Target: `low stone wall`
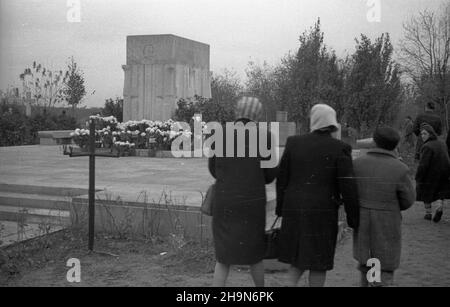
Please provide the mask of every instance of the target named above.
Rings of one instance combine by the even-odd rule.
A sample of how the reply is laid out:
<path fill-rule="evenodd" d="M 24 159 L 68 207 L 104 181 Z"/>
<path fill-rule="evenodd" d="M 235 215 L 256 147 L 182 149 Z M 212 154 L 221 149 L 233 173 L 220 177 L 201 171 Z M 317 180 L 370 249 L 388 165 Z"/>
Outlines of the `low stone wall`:
<path fill-rule="evenodd" d="M 164 205 L 129 201 L 113 200 L 96 200 L 96 217 L 95 219 L 96 231 L 105 232 L 121 235 L 154 236 L 180 235 L 188 239 L 200 240 L 211 239 L 211 217 L 202 214 L 199 207 L 184 206 L 176 205 Z M 73 198 L 72 202 L 71 215 L 73 223 L 87 225 L 88 200 L 84 197 L 80 198 Z"/>
<path fill-rule="evenodd" d="M 130 201 L 116 200 L 96 200 L 96 214 L 95 223 L 97 232 L 105 232 L 121 236 L 142 236 L 146 237 L 155 236 L 167 237 L 168 236 L 182 236 L 183 238 L 201 242 L 205 240 L 211 240 L 212 236 L 211 217 L 202 214 L 199 207 L 179 205 L 163 205 L 159 204 Z M 85 197 L 77 197 L 72 200 L 71 216 L 72 221 L 75 225 L 80 224 L 87 225 L 88 211 L 88 199 Z M 266 227 L 270 227 L 275 219 L 274 211 L 276 203 L 274 199 L 268 202 L 266 207 L 267 215 Z M 341 208 L 339 216 L 339 226 L 338 239 L 339 241 L 344 237 L 346 226 L 344 209 Z"/>
<path fill-rule="evenodd" d="M 145 149 L 135 149 L 135 156 L 142 157 L 168 158 L 173 159 L 179 158 L 173 155 L 172 151 L 157 150 Z M 185 152 L 179 152 L 179 155 L 183 155 L 184 156 L 180 158 L 204 158 L 205 156 L 204 157 L 203 153 L 201 157 L 196 157 L 194 153 L 194 151 L 187 151 Z"/>

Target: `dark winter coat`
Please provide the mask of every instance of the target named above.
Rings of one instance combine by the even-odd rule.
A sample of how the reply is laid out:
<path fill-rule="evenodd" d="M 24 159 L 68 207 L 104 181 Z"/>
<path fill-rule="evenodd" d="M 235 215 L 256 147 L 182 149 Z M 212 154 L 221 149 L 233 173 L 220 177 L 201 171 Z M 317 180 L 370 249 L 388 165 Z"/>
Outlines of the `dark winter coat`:
<path fill-rule="evenodd" d="M 426 141 L 422 147 L 420 163 L 419 164 L 416 175 L 417 191 L 417 200 L 427 203 L 431 203 L 440 199 L 446 199 L 450 198 L 449 178 L 450 176 L 450 162 L 447 148 L 444 143 L 434 138 L 433 138 Z"/>
<path fill-rule="evenodd" d="M 450 157 L 450 131 L 447 135 L 446 143 L 447 147 L 447 149 Z"/>
<path fill-rule="evenodd" d="M 265 185 L 273 181 L 277 173 L 277 168 L 269 169 L 260 168 L 261 157 L 249 157 L 248 150 L 248 136 L 245 143 L 247 148 L 245 157 L 239 158 L 230 157 L 214 157 L 209 159 L 209 171 L 216 180 L 216 193 L 214 197 L 212 227 L 216 258 L 219 263 L 231 265 L 249 265 L 257 263 L 263 260 L 266 251 L 265 238 L 266 204 L 266 192 Z M 235 134 L 235 151 L 237 147 L 237 139 Z M 226 152 L 226 142 L 224 142 L 224 152 Z M 224 140 L 227 138 L 224 128 Z M 242 121 L 248 124 L 248 119 Z"/>
<path fill-rule="evenodd" d="M 311 270 L 324 271 L 333 269 L 338 227 L 338 207 L 344 202 L 349 226 L 354 228 L 358 227 L 359 212 L 357 188 L 353 173 L 351 147 L 343 142 L 332 138 L 330 134 L 317 131 L 303 136 L 295 136 L 288 138 L 285 150 L 280 163 L 279 175 L 277 181 L 277 216 L 283 216 L 280 237 L 280 261 L 290 264 L 301 270 Z"/>
<path fill-rule="evenodd" d="M 417 137 L 415 158 L 418 160 L 420 159 L 421 150 L 423 143 L 422 139 L 419 137 L 420 133 L 421 125 L 424 123 L 426 123 L 433 127 L 434 130 L 439 137 L 442 133 L 442 122 L 439 116 L 435 115 L 432 111 L 428 111 L 424 113 L 419 115 L 415 120 L 413 129 L 414 133 Z"/>
<path fill-rule="evenodd" d="M 369 150 L 366 155 L 362 156 L 354 161 L 354 170 L 358 185 L 360 212 L 360 221 L 358 230 L 354 232 L 354 258 L 361 264 L 365 265 L 369 259 L 376 258 L 380 260 L 382 270 L 393 271 L 399 267 L 401 251 L 401 211 L 408 209 L 413 205 L 416 196 L 414 186 L 409 174 L 409 168 L 397 158 L 395 153 L 378 148 Z"/>

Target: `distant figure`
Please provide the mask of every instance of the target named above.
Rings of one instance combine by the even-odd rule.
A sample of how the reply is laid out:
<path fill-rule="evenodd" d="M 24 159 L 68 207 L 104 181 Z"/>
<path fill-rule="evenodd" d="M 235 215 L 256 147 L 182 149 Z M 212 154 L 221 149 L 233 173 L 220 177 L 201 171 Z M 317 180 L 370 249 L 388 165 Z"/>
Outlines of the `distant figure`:
<path fill-rule="evenodd" d="M 424 203 L 426 213 L 424 218 L 438 223 L 441 219 L 443 214 L 443 200 L 449 198 L 449 194 L 450 161 L 447 148 L 445 144 L 437 139 L 437 134 L 431 125 L 424 123 L 421 127 L 421 136 L 423 143 L 419 164 L 416 175 L 417 189 L 417 200 L 425 202 Z M 432 218 L 432 203 L 436 201 L 437 207 L 434 218 Z"/>
<path fill-rule="evenodd" d="M 423 144 L 422 140 L 419 136 L 421 132 L 421 124 L 425 123 L 429 124 L 434 130 L 438 137 L 442 134 L 442 123 L 440 117 L 435 114 L 435 104 L 432 102 L 428 102 L 425 107 L 425 113 L 419 115 L 415 120 L 413 130 L 414 134 L 418 137 L 416 145 L 416 150 L 415 159 L 420 161 L 421 148 Z"/>
<path fill-rule="evenodd" d="M 409 170 L 408 166 L 399 160 L 395 150 L 400 140 L 400 135 L 395 129 L 384 127 L 376 130 L 373 137 L 376 147 L 368 150 L 367 154 L 357 158 L 354 162 L 354 171 L 357 179 L 360 202 L 360 222 L 358 230 L 354 232 L 354 246 L 353 250 L 355 259 L 359 262 L 359 269 L 361 273 L 361 287 L 369 286 L 367 275 L 369 268 L 366 262 L 372 258 L 379 259 L 381 266 L 381 282 L 377 286 L 389 286 L 393 284 L 395 270 L 399 267 L 401 251 L 401 225 L 402 217 L 401 212 L 411 207 L 414 203 L 416 195 L 412 179 L 408 174 Z"/>
<path fill-rule="evenodd" d="M 349 136 L 356 145 L 356 140 L 358 137 L 358 133 L 356 129 L 352 127 L 347 124 L 348 134 Z"/>
<path fill-rule="evenodd" d="M 348 131 L 348 127 L 349 127 L 348 123 L 344 123 L 341 127 L 341 135 L 344 139 L 344 137 L 347 138 L 349 133 Z"/>
<path fill-rule="evenodd" d="M 341 137 L 342 141 L 346 142 L 347 143 L 352 146 L 354 146 L 356 145 L 356 141 L 358 137 L 358 133 L 356 129 L 352 128 L 348 123 L 345 123 L 342 127 Z"/>
<path fill-rule="evenodd" d="M 71 129 L 70 125 L 69 118 L 66 114 L 66 110 L 62 110 L 61 114 L 56 118 L 57 124 L 58 129 L 65 130 L 69 130 Z"/>
<path fill-rule="evenodd" d="M 319 104 L 312 107 L 310 116 L 311 122 L 309 134 L 289 137 L 281 160 L 279 174 L 277 181 L 277 198 L 276 215 L 282 217 L 282 225 L 279 239 L 280 253 L 280 261 L 291 265 L 289 272 L 289 286 L 297 286 L 300 278 L 305 271 L 309 271 L 309 285 L 313 287 L 323 287 L 326 279 L 326 272 L 333 269 L 338 230 L 338 208 L 343 202 L 347 215 L 348 225 L 354 229 L 358 227 L 359 212 L 357 188 L 353 173 L 352 156 L 352 150 L 351 146 L 332 137 L 332 133 L 338 130 L 338 124 L 336 118 L 336 112 L 329 105 Z"/>
<path fill-rule="evenodd" d="M 414 147 L 414 123 L 410 115 L 405 118 L 405 121 L 403 127 L 403 142 L 407 147 L 409 149 Z"/>

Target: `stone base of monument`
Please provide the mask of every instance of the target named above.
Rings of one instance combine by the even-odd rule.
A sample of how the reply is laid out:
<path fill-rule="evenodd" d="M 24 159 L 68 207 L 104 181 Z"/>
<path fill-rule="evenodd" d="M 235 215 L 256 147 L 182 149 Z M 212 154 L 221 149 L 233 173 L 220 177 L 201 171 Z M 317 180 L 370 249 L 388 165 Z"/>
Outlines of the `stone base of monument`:
<path fill-rule="evenodd" d="M 148 149 L 136 149 L 135 152 L 135 156 L 140 157 L 144 157 L 163 158 L 167 159 L 182 158 L 202 158 L 205 156 L 201 152 L 201 156 L 193 151 L 188 151 L 176 152 L 175 154 L 171 151 L 154 150 Z"/>
<path fill-rule="evenodd" d="M 68 130 L 62 130 L 60 131 L 40 131 L 38 132 L 38 136 L 40 141 L 40 145 L 65 145 L 72 144 L 72 138 L 70 134 L 74 131 Z"/>
<path fill-rule="evenodd" d="M 171 151 L 156 151 L 156 153 L 155 157 L 158 158 L 175 158 L 172 153 Z"/>
<path fill-rule="evenodd" d="M 140 157 L 154 157 L 156 156 L 156 152 L 155 150 L 147 149 L 135 149 L 135 156 Z"/>

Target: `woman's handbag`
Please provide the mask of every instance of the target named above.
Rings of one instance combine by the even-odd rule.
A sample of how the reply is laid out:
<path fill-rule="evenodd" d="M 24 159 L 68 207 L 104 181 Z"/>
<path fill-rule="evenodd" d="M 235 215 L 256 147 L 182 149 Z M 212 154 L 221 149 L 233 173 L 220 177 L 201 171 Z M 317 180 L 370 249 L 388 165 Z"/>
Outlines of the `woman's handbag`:
<path fill-rule="evenodd" d="M 206 194 L 203 200 L 201 208 L 201 212 L 206 215 L 208 216 L 212 216 L 212 209 L 213 203 L 215 196 L 215 184 L 212 184 L 208 189 Z"/>
<path fill-rule="evenodd" d="M 266 250 L 265 259 L 277 259 L 279 256 L 279 239 L 280 229 L 279 227 L 275 228 L 275 226 L 279 219 L 279 217 L 277 217 L 274 222 L 271 228 L 270 229 L 266 231 L 266 239 L 265 237 L 266 243 Z"/>

